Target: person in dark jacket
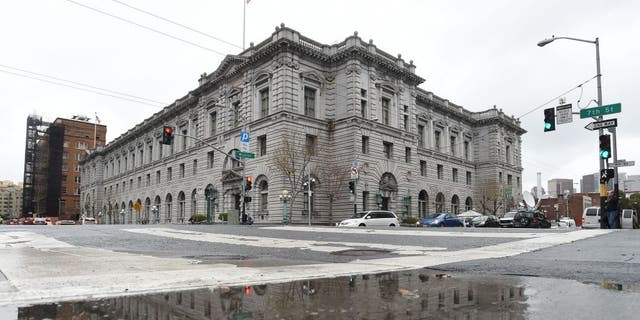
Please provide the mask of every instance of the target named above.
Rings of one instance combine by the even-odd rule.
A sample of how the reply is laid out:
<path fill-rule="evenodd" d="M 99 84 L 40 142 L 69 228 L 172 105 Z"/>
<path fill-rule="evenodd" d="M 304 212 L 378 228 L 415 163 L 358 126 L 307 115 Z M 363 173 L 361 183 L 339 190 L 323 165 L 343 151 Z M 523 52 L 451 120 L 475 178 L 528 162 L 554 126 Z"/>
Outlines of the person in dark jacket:
<path fill-rule="evenodd" d="M 606 208 L 607 217 L 610 229 L 617 229 L 618 227 L 618 221 L 617 217 L 618 211 L 618 200 L 616 196 L 614 191 L 610 191 L 608 197 L 606 201 Z"/>

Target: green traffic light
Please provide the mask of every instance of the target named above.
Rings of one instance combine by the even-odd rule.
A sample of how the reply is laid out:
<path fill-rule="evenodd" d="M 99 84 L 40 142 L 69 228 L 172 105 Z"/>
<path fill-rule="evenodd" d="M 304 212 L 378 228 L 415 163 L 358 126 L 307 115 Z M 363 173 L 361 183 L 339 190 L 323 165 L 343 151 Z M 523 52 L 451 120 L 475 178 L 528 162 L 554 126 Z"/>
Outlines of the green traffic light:
<path fill-rule="evenodd" d="M 551 128 L 551 123 L 547 122 L 545 122 L 544 127 L 544 128 L 548 130 L 549 129 Z"/>
<path fill-rule="evenodd" d="M 608 159 L 609 157 L 609 152 L 606 150 L 601 150 L 600 153 L 600 157 L 603 159 Z"/>

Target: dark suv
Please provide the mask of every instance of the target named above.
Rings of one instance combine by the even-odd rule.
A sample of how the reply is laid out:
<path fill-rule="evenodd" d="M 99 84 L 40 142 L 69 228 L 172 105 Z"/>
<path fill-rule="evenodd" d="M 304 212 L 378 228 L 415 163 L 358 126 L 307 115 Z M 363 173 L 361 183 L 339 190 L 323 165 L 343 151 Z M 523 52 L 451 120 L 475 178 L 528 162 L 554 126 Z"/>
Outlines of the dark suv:
<path fill-rule="evenodd" d="M 551 224 L 546 218 L 543 213 L 535 211 L 519 211 L 514 215 L 513 222 L 513 226 L 519 228 L 550 228 Z"/>

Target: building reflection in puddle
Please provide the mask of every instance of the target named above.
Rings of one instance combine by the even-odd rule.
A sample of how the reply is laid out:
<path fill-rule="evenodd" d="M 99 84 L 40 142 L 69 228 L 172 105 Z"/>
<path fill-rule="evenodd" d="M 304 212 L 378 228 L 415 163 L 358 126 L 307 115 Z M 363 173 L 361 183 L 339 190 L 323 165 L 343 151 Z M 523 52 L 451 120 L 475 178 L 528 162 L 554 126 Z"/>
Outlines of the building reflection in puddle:
<path fill-rule="evenodd" d="M 300 281 L 286 283 L 254 285 L 185 291 L 139 296 L 127 296 L 98 300 L 30 306 L 18 309 L 18 319 L 142 319 L 154 320 L 195 319 L 429 319 L 524 319 L 527 306 L 524 285 L 520 277 L 484 276 L 461 274 L 445 274 L 431 270 L 414 270 L 403 272 L 363 275 Z"/>

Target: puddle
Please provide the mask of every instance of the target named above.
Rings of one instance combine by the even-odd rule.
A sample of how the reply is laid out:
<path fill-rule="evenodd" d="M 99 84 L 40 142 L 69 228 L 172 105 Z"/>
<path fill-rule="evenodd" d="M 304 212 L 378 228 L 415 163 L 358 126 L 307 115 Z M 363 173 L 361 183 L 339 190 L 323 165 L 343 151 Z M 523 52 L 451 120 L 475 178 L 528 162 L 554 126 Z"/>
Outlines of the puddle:
<path fill-rule="evenodd" d="M 615 309 L 615 319 L 632 319 L 638 312 L 630 306 L 636 306 L 640 298 L 640 292 L 627 290 L 621 285 L 608 285 L 586 284 L 574 281 L 547 278 L 456 273 L 448 273 L 438 270 L 422 269 L 402 272 L 358 275 L 282 283 L 213 288 L 138 296 L 126 296 L 90 301 L 80 301 L 16 307 L 0 307 L 0 319 L 146 319 L 151 320 L 196 319 L 439 319 L 549 319 L 556 318 L 584 320 L 610 318 Z"/>

